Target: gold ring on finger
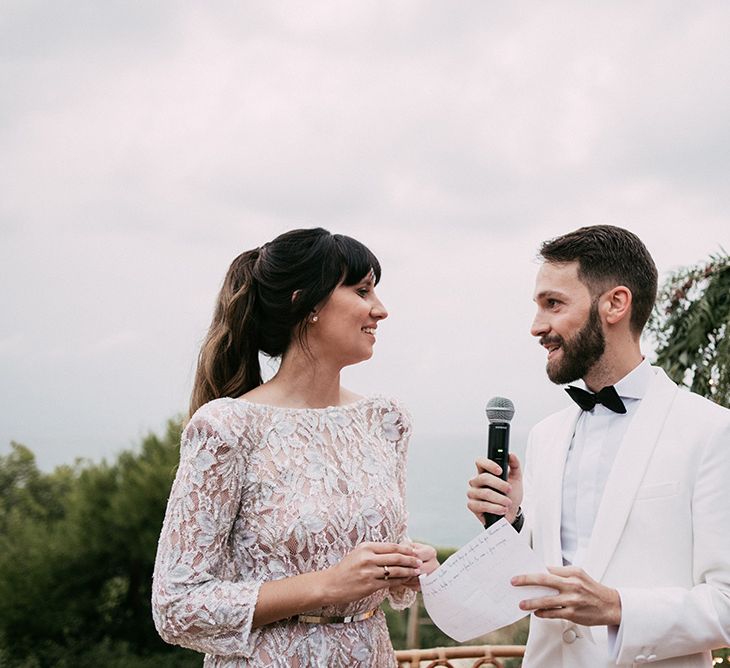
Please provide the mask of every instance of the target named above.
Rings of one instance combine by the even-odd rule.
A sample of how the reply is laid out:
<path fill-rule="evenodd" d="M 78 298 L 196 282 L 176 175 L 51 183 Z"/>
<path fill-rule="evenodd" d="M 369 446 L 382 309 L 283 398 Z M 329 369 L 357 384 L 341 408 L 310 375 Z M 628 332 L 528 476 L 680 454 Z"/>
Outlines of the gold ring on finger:
<path fill-rule="evenodd" d="M 386 564 L 382 566 L 384 574 L 384 578 L 382 578 L 386 581 L 389 580 L 390 574 L 390 572 Z"/>

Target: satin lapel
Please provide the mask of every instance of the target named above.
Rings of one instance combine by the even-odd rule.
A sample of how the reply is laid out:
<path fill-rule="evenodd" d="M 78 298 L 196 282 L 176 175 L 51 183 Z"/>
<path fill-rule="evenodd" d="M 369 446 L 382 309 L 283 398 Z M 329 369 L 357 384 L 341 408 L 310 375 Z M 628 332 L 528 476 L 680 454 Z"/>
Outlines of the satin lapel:
<path fill-rule="evenodd" d="M 576 423 L 582 411 L 576 406 L 566 410 L 567 416 L 559 422 L 551 439 L 547 439 L 542 447 L 541 470 L 536 471 L 532 474 L 543 481 L 543 494 L 539 497 L 544 504 L 540 511 L 546 519 L 541 524 L 545 533 L 543 537 L 546 552 L 545 557 L 547 565 L 556 566 L 562 566 L 561 526 L 563 479 L 568 450 L 574 434 Z"/>
<path fill-rule="evenodd" d="M 617 454 L 602 497 L 583 568 L 593 578 L 600 581 L 615 550 L 624 528 L 633 504 L 635 496 L 672 405 L 678 388 L 661 369 L 655 369 L 655 375 L 628 429 Z"/>

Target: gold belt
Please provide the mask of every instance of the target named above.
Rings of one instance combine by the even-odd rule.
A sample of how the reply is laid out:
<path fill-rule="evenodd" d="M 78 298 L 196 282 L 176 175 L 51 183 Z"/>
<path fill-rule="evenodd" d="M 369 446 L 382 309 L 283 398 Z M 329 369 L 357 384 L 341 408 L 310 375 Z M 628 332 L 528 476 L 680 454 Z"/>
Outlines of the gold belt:
<path fill-rule="evenodd" d="M 376 608 L 366 612 L 345 616 L 323 616 L 307 615 L 301 614 L 294 617 L 293 620 L 304 623 L 315 624 L 350 623 L 365 620 L 371 617 L 379 610 Z"/>

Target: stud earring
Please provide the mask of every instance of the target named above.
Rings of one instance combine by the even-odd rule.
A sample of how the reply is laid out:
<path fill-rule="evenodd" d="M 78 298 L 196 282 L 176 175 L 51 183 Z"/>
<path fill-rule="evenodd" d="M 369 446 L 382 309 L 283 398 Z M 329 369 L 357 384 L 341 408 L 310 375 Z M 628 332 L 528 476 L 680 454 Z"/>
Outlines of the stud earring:
<path fill-rule="evenodd" d="M 313 315 L 310 319 L 311 324 L 312 323 L 316 323 L 318 321 L 318 317 L 317 315 Z"/>

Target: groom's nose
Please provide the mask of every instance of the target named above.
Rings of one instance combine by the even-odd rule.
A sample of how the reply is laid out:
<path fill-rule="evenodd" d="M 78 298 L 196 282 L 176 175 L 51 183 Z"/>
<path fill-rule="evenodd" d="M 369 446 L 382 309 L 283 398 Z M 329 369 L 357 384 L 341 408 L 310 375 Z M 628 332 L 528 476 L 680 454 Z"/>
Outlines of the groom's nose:
<path fill-rule="evenodd" d="M 531 335 L 535 337 L 542 337 L 550 331 L 550 327 L 546 320 L 539 310 L 538 310 L 532 323 L 530 330 Z"/>

